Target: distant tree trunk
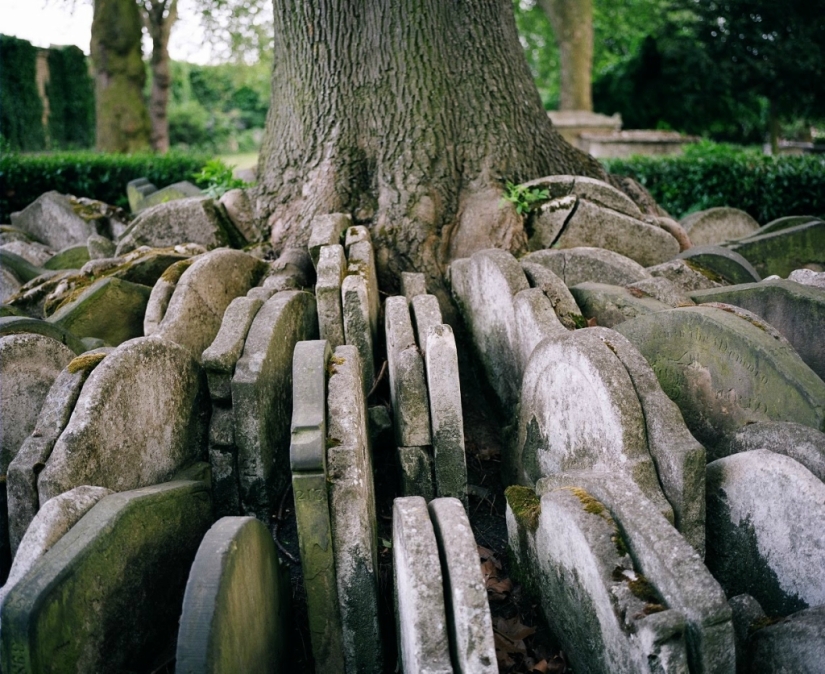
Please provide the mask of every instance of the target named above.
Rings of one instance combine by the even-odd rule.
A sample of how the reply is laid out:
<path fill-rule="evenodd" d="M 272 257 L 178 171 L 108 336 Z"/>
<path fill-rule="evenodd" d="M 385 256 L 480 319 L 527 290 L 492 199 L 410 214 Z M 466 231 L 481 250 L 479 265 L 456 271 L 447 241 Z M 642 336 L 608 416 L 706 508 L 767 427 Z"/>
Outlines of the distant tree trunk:
<path fill-rule="evenodd" d="M 271 105 L 259 163 L 258 214 L 269 223 L 274 248 L 306 244 L 310 219 L 320 213 L 347 212 L 371 228 L 382 284 L 392 288 L 399 271 L 416 269 L 439 283 L 448 261 L 491 246 L 520 252 L 527 245 L 522 220 L 510 206 L 500 207 L 503 184 L 554 174 L 575 174 L 606 178 L 600 163 L 566 143 L 549 121 L 527 67 L 517 36 L 511 0 L 275 0 L 274 63 Z"/>
<path fill-rule="evenodd" d="M 537 0 L 553 26 L 560 52 L 561 84 L 560 110 L 581 110 L 592 111 L 592 73 L 593 47 L 592 0 Z"/>
<path fill-rule="evenodd" d="M 168 45 L 172 27 L 177 18 L 177 0 L 140 0 L 142 17 L 153 43 L 151 59 L 152 82 L 149 109 L 151 124 L 151 148 L 157 152 L 166 153 L 169 148 L 168 102 L 171 84 L 170 61 Z"/>
<path fill-rule="evenodd" d="M 141 21 L 139 12 L 134 0 L 95 0 L 91 44 L 91 55 L 94 69 L 96 108 L 96 146 L 99 150 L 113 152 L 132 152 L 149 148 L 149 119 L 143 95 L 145 72 L 141 55 Z"/>

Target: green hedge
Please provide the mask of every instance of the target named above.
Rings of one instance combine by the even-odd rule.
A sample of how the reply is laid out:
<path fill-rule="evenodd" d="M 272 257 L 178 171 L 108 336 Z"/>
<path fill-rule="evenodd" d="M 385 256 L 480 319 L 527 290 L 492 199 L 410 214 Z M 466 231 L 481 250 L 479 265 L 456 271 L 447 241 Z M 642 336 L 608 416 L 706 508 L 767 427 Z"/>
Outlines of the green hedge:
<path fill-rule="evenodd" d="M 0 35 L 0 136 L 2 144 L 18 150 L 29 151 L 42 150 L 45 146 L 45 136 L 42 122 L 43 108 L 36 86 L 36 66 L 37 50 L 30 42 L 6 35 Z"/>
<path fill-rule="evenodd" d="M 51 48 L 48 52 L 49 80 L 46 89 L 50 111 L 48 120 L 49 128 L 49 141 L 51 149 L 80 149 L 93 147 L 95 140 L 95 102 L 93 82 L 89 74 L 86 57 L 78 47 L 73 46 Z"/>
<path fill-rule="evenodd" d="M 650 191 L 659 204 L 675 217 L 680 218 L 691 212 L 718 206 L 729 206 L 745 210 L 761 224 L 786 215 L 806 215 L 825 216 L 825 154 L 771 157 L 759 153 L 700 143 L 697 147 L 689 148 L 684 155 L 672 157 L 638 157 L 604 160 L 608 172 L 632 176 Z"/>
<path fill-rule="evenodd" d="M 116 206 L 127 207 L 126 184 L 133 179 L 144 177 L 159 187 L 183 180 L 193 181 L 193 175 L 204 167 L 210 156 L 171 152 L 165 155 L 146 153 L 130 155 L 103 154 L 86 151 L 36 155 L 0 154 L 0 223 L 7 223 L 11 212 L 24 208 L 45 192 L 52 190 L 77 196 L 94 198 Z"/>

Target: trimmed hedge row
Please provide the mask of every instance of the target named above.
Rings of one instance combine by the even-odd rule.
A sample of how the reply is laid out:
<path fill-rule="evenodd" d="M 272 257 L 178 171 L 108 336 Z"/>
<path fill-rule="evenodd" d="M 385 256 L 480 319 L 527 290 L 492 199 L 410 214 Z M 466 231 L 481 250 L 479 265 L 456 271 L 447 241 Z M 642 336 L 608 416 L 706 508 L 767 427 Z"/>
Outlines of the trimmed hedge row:
<path fill-rule="evenodd" d="M 10 213 L 24 208 L 45 192 L 52 190 L 77 196 L 94 198 L 116 206 L 127 207 L 126 184 L 133 179 L 144 177 L 159 187 L 183 180 L 195 181 L 194 176 L 211 158 L 207 155 L 172 152 L 165 155 L 146 153 L 129 155 L 105 154 L 84 151 L 36 155 L 0 154 L 0 223 L 8 223 Z"/>
<path fill-rule="evenodd" d="M 37 49 L 30 42 L 6 35 L 0 35 L 0 136 L 1 144 L 25 151 L 42 150 L 45 146 L 45 135 L 42 122 L 43 108 L 36 85 L 36 69 Z"/>
<path fill-rule="evenodd" d="M 688 213 L 718 206 L 730 206 L 746 211 L 761 224 L 786 215 L 812 215 L 825 218 L 825 154 L 773 157 L 746 151 L 709 150 L 700 147 L 681 156 L 669 157 L 638 157 L 604 160 L 607 170 L 612 173 L 631 176 L 648 189 L 660 205 L 676 218 L 681 218 Z"/>

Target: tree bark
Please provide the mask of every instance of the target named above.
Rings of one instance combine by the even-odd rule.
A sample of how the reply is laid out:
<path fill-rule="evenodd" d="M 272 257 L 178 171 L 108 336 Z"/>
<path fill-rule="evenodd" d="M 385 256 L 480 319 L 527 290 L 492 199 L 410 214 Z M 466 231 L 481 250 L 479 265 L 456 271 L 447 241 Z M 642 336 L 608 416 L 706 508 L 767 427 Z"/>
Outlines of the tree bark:
<path fill-rule="evenodd" d="M 157 152 L 164 153 L 169 150 L 168 102 L 171 83 L 170 61 L 168 45 L 172 27 L 177 18 L 177 0 L 140 0 L 142 18 L 153 43 L 151 59 L 152 82 L 149 106 L 149 114 L 151 122 L 151 147 Z"/>
<path fill-rule="evenodd" d="M 537 0 L 549 19 L 555 33 L 560 55 L 560 110 L 579 110 L 592 111 L 592 75 L 593 47 L 592 0 Z"/>
<path fill-rule="evenodd" d="M 149 119 L 143 95 L 145 72 L 141 55 L 141 18 L 134 0 L 95 0 L 90 51 L 94 68 L 96 109 L 96 146 L 98 150 L 113 152 L 132 152 L 149 148 Z"/>
<path fill-rule="evenodd" d="M 313 215 L 344 211 L 371 228 L 382 285 L 393 288 L 400 270 L 420 270 L 438 284 L 449 260 L 492 246 L 519 252 L 527 246 L 522 220 L 511 207 L 500 205 L 503 184 L 554 174 L 577 174 L 606 179 L 600 163 L 566 143 L 548 120 L 522 54 L 510 0 L 275 0 L 274 66 L 271 104 L 259 163 L 258 216 L 267 220 L 275 249 L 306 244 Z"/>

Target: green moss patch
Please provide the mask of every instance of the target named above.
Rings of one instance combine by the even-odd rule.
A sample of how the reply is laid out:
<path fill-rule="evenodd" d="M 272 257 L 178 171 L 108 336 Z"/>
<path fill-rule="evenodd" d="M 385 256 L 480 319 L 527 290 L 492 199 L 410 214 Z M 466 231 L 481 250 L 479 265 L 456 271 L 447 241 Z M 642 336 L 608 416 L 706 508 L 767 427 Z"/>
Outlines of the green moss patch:
<path fill-rule="evenodd" d="M 523 486 L 514 485 L 509 487 L 505 491 L 505 497 L 517 520 L 522 524 L 532 531 L 536 530 L 541 509 L 540 500 L 533 489 Z"/>
<path fill-rule="evenodd" d="M 73 374 L 86 370 L 90 371 L 96 367 L 106 356 L 106 353 L 88 353 L 76 357 L 68 364 L 67 368 L 70 373 Z"/>

